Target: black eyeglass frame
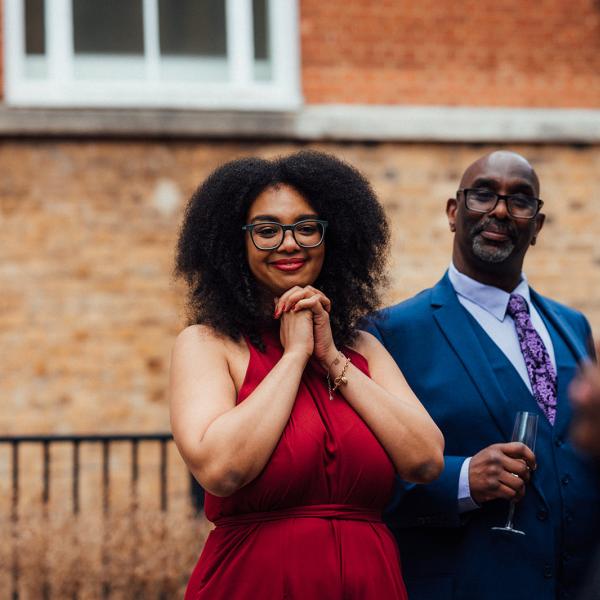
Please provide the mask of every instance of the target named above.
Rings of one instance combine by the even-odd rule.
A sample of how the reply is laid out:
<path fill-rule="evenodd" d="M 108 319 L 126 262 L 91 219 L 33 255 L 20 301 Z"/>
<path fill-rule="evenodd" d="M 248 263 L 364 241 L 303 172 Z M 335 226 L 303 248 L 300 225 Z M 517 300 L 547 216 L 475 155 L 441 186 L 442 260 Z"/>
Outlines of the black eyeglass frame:
<path fill-rule="evenodd" d="M 462 193 L 465 201 L 465 205 L 468 210 L 482 214 L 492 212 L 496 207 L 501 198 L 505 201 L 508 214 L 513 218 L 519 219 L 530 220 L 535 218 L 541 209 L 544 203 L 542 199 L 531 196 L 527 196 L 527 199 L 536 201 L 537 207 L 533 215 L 531 216 L 517 216 L 512 213 L 511 208 L 511 199 L 517 197 L 521 200 L 524 198 L 512 194 L 506 195 L 497 193 L 492 190 L 480 188 L 463 188 L 457 190 L 456 195 L 457 200 L 459 200 L 459 194 Z M 473 191 L 484 191 L 490 194 L 495 194 L 496 200 L 492 207 L 486 210 L 480 210 L 471 208 L 467 202 L 467 193 Z"/>
<path fill-rule="evenodd" d="M 252 241 L 257 250 L 270 251 L 278 249 L 285 240 L 285 234 L 288 230 L 292 232 L 292 235 L 297 245 L 304 248 L 314 248 L 319 246 L 324 242 L 325 234 L 329 221 L 317 219 L 303 219 L 292 224 L 285 225 L 274 221 L 263 221 L 256 223 L 242 226 L 242 230 L 249 232 Z M 282 229 L 282 234 L 280 242 L 276 246 L 265 248 L 259 246 L 254 239 L 253 231 L 255 227 L 264 225 L 276 225 Z M 317 223 L 322 226 L 323 229 L 320 241 L 316 244 L 312 245 L 307 245 L 299 242 L 296 236 L 295 227 L 305 223 Z"/>

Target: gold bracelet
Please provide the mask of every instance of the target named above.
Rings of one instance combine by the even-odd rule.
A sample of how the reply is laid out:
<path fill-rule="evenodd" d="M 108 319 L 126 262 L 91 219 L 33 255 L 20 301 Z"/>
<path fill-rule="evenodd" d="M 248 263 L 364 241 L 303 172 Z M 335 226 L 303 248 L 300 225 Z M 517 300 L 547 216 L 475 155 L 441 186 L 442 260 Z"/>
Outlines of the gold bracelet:
<path fill-rule="evenodd" d="M 340 351 L 338 351 L 338 355 L 336 357 L 329 365 L 326 370 L 329 372 L 331 371 L 331 368 L 339 363 L 341 358 L 346 358 L 344 354 Z"/>
<path fill-rule="evenodd" d="M 347 379 L 345 376 L 348 366 L 351 362 L 350 358 L 346 357 L 340 351 L 339 355 L 345 358 L 345 363 L 342 370 L 341 374 L 333 380 L 333 387 L 331 384 L 330 374 L 328 370 L 326 376 L 328 386 L 329 398 L 331 400 L 333 400 L 333 393 L 342 385 L 347 384 Z M 339 362 L 339 356 L 331 363 L 331 367 Z"/>

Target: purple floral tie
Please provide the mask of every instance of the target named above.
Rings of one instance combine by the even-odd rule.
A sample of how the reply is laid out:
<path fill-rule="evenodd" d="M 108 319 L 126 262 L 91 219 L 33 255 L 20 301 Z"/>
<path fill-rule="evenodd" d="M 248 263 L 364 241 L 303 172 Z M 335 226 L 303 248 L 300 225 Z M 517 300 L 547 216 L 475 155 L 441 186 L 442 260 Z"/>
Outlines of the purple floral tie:
<path fill-rule="evenodd" d="M 532 325 L 526 300 L 520 294 L 511 294 L 507 308 L 507 312 L 514 320 L 522 354 L 524 358 L 533 393 L 539 406 L 553 426 L 556 414 L 557 396 L 557 382 L 556 373 L 547 350 L 539 334 Z"/>

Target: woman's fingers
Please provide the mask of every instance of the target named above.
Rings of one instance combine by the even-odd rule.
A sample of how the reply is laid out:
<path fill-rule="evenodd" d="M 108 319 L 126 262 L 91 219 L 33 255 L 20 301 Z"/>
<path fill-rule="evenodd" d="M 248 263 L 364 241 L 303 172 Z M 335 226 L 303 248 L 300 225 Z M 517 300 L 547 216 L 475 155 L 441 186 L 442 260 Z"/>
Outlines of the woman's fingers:
<path fill-rule="evenodd" d="M 282 313 L 293 309 L 300 300 L 316 297 L 327 312 L 330 312 L 331 308 L 331 301 L 319 290 L 311 286 L 302 287 L 294 286 L 281 295 L 275 306 L 275 317 L 278 318 Z"/>
<path fill-rule="evenodd" d="M 293 288 L 284 294 L 285 298 L 282 295 L 283 301 L 283 311 L 287 311 L 292 309 L 299 300 L 312 297 L 314 294 L 312 291 L 306 288 L 301 288 L 297 287 Z"/>
<path fill-rule="evenodd" d="M 301 306 L 307 307 L 308 305 L 301 304 L 299 303 L 309 300 L 319 305 L 325 312 L 329 312 L 331 309 L 331 302 L 326 298 L 320 294 L 315 294 L 312 296 L 306 296 L 296 301 L 288 310 L 294 310 L 292 311 L 301 310 Z"/>
<path fill-rule="evenodd" d="M 331 302 L 330 300 L 324 293 L 317 289 L 312 287 L 313 286 L 308 286 L 306 287 L 314 293 L 314 294 L 318 295 L 321 303 L 324 309 L 329 313 L 331 312 Z"/>
<path fill-rule="evenodd" d="M 299 286 L 294 286 L 282 294 L 279 298 L 276 304 L 274 316 L 277 318 L 282 314 L 280 313 L 286 312 L 290 297 L 294 294 L 304 289 Z"/>
<path fill-rule="evenodd" d="M 315 295 L 309 298 L 305 298 L 298 301 L 291 310 L 292 312 L 296 312 L 307 309 L 312 311 L 316 315 L 325 312 L 324 308 L 319 297 Z"/>

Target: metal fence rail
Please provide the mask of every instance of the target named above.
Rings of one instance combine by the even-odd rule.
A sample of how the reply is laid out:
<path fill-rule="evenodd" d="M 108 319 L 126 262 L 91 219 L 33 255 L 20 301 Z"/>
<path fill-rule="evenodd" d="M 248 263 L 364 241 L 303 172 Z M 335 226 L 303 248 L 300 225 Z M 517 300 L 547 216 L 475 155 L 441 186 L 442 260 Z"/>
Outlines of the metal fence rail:
<path fill-rule="evenodd" d="M 71 445 L 71 465 L 72 483 L 70 493 L 70 509 L 73 515 L 78 515 L 81 510 L 80 493 L 80 475 L 81 467 L 80 456 L 82 444 L 98 444 L 101 448 L 101 484 L 102 512 L 106 517 L 110 512 L 111 460 L 111 448 L 116 444 L 130 444 L 130 488 L 131 510 L 136 511 L 138 500 L 139 466 L 139 447 L 142 442 L 157 442 L 159 446 L 159 481 L 158 489 L 160 510 L 166 513 L 168 509 L 168 466 L 167 447 L 173 440 L 171 433 L 124 434 L 58 435 L 34 435 L 0 436 L 0 448 L 7 445 L 10 449 L 9 467 L 11 484 L 10 517 L 14 536 L 18 529 L 20 514 L 20 489 L 21 449 L 26 445 L 39 445 L 42 453 L 42 483 L 41 500 L 43 513 L 46 517 L 51 493 L 51 447 L 66 444 Z M 190 475 L 190 485 L 189 489 L 191 504 L 199 511 L 203 508 L 204 494 L 202 489 Z M 19 567 L 18 554 L 14 551 L 12 567 L 12 590 L 10 597 L 14 600 L 19 599 Z M 102 597 L 110 598 L 110 586 L 108 582 L 103 589 Z M 49 600 L 51 596 L 50 590 L 45 588 L 42 595 L 44 600 Z M 78 598 L 75 592 L 73 600 Z"/>

